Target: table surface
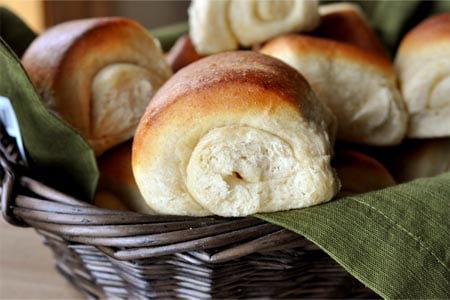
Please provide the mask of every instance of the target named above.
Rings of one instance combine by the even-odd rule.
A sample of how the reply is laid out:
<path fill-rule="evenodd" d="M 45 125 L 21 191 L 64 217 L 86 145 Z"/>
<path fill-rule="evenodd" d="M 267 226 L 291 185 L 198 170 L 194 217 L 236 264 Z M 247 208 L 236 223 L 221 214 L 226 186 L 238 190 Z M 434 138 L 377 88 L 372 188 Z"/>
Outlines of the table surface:
<path fill-rule="evenodd" d="M 0 216 L 0 299 L 83 299 L 82 295 L 73 288 L 58 272 L 54 266 L 54 262 L 51 250 L 42 243 L 42 237 L 35 232 L 33 228 L 20 228 L 14 227 L 8 224 Z"/>

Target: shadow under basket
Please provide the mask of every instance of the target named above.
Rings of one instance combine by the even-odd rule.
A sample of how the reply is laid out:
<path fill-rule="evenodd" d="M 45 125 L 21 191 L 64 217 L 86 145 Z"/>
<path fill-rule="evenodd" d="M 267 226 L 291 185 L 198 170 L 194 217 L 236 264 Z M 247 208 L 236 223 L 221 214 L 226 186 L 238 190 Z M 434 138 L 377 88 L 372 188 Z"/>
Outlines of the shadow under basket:
<path fill-rule="evenodd" d="M 57 270 L 88 298 L 131 298 L 136 299 L 161 298 L 165 299 L 182 298 L 186 299 L 261 298 L 267 299 L 298 298 L 380 298 L 361 284 L 319 248 L 303 237 L 280 227 L 252 217 L 242 218 L 158 216 L 116 211 L 99 208 L 53 189 L 26 174 L 26 169 L 21 162 L 13 139 L 7 136 L 2 126 L 0 159 L 3 173 L 1 191 L 1 207 L 4 220 L 16 226 L 33 227 L 44 239 L 44 243 L 53 251 Z"/>

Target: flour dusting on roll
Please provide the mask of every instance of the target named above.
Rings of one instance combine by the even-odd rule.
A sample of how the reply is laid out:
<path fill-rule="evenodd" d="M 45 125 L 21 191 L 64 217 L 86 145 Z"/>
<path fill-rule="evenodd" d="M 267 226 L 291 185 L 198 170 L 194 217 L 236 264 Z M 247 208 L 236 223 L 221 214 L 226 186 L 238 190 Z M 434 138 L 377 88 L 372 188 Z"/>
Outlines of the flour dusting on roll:
<path fill-rule="evenodd" d="M 443 137 L 450 136 L 450 13 L 431 16 L 411 30 L 401 42 L 395 60 L 395 66 L 399 75 L 403 96 L 406 102 L 410 118 L 407 135 L 411 137 L 420 138 Z"/>
<path fill-rule="evenodd" d="M 190 35 L 197 51 L 201 54 L 211 54 L 229 50 L 236 50 L 240 45 L 248 47 L 254 44 L 263 42 L 268 39 L 283 33 L 303 31 L 312 31 L 319 23 L 318 0 L 288 0 L 278 1 L 256 0 L 222 0 L 218 1 L 204 0 L 193 0 L 189 9 L 189 15 Z"/>
<path fill-rule="evenodd" d="M 123 18 L 94 18 L 67 22 L 57 25 L 41 34 L 29 47 L 23 57 L 22 62 L 27 72 L 47 106 L 81 133 L 88 141 L 98 155 L 110 148 L 132 137 L 138 122 L 155 92 L 172 74 L 171 69 L 165 61 L 157 40 L 148 34 L 147 30 L 132 20 Z"/>
<path fill-rule="evenodd" d="M 279 59 L 294 67 L 307 79 L 317 96 L 326 103 L 336 116 L 338 120 L 338 129 L 337 138 L 346 141 L 370 145 L 392 145 L 400 143 L 406 134 L 407 118 L 406 108 L 397 85 L 397 78 L 393 67 L 389 61 L 380 55 L 346 44 L 327 39 L 313 37 L 297 34 L 288 34 L 273 39 L 262 47 L 261 52 Z"/>
<path fill-rule="evenodd" d="M 177 72 L 156 94 L 139 124 L 133 144 L 132 165 L 137 184 L 148 205 L 158 213 L 168 214 L 202 216 L 214 214 L 224 216 L 244 216 L 260 212 L 269 212 L 310 206 L 330 200 L 338 191 L 339 183 L 330 164 L 331 154 L 336 126 L 334 117 L 326 106 L 315 97 L 308 84 L 300 74 L 281 61 L 253 52 L 237 51 L 210 56 L 193 63 Z"/>

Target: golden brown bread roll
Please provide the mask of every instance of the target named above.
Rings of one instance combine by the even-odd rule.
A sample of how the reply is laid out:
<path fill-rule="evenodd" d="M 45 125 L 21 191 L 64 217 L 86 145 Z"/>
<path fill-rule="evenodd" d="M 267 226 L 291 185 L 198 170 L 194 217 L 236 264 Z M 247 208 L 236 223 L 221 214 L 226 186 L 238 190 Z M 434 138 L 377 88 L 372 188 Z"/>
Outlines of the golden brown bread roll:
<path fill-rule="evenodd" d="M 146 213 L 154 213 L 145 203 L 137 186 L 132 172 L 131 157 L 132 141 L 130 140 L 111 149 L 98 158 L 98 166 L 100 174 L 100 178 L 96 198 L 96 204 L 101 207 L 117 209 L 122 209 L 126 208 L 129 210 Z"/>
<path fill-rule="evenodd" d="M 186 34 L 177 39 L 177 40 L 166 56 L 166 60 L 170 66 L 173 72 L 177 72 L 180 69 L 193 62 L 203 57 L 199 54 L 198 54 L 188 34 Z"/>
<path fill-rule="evenodd" d="M 407 135 L 411 137 L 419 138 L 440 137 L 450 136 L 450 13 L 431 16 L 411 30 L 402 40 L 395 58 L 395 66 L 399 75 L 402 93 L 407 105 L 410 118 Z"/>
<path fill-rule="evenodd" d="M 105 189 L 98 189 L 96 192 L 94 200 L 94 205 L 98 207 L 103 208 L 114 210 L 125 211 L 132 211 L 129 207 L 125 205 L 122 199 L 118 197 L 118 195 L 112 192 Z"/>
<path fill-rule="evenodd" d="M 222 0 L 218 1 L 202 0 L 193 0 L 189 8 L 189 15 L 190 35 L 198 53 L 203 54 L 212 54 L 230 50 L 236 50 L 240 46 L 249 47 L 283 33 L 302 31 L 309 31 L 315 28 L 319 23 L 318 0 L 290 0 L 276 1 L 256 0 L 252 1 L 242 0 Z"/>
<path fill-rule="evenodd" d="M 330 200 L 337 192 L 339 184 L 330 165 L 330 160 L 335 127 L 334 117 L 322 102 L 317 99 L 302 76 L 292 68 L 280 61 L 251 51 L 235 51 L 209 56 L 191 64 L 177 72 L 156 94 L 140 122 L 133 142 L 132 159 L 133 172 L 140 191 L 150 207 L 159 213 L 169 214 L 202 216 L 214 214 L 224 216 L 243 216 L 259 212 L 266 212 L 304 207 Z"/>
<path fill-rule="evenodd" d="M 341 149 L 336 151 L 332 164 L 336 170 L 342 186 L 339 196 L 344 196 L 363 193 L 384 188 L 395 185 L 396 183 L 390 172 L 377 160 L 359 151 L 345 149 Z"/>
<path fill-rule="evenodd" d="M 262 47 L 261 52 L 279 59 L 294 67 L 307 79 L 317 96 L 326 103 L 336 116 L 338 120 L 338 129 L 337 138 L 346 141 L 370 145 L 391 145 L 400 143 L 406 133 L 407 115 L 404 103 L 397 86 L 397 80 L 395 72 L 389 61 L 381 56 L 347 44 L 321 38 L 290 34 L 278 37 L 268 42 Z"/>
<path fill-rule="evenodd" d="M 367 51 L 373 52 L 383 56 L 387 59 L 391 59 L 390 58 L 386 49 L 374 31 L 370 26 L 364 13 L 358 4 L 347 2 L 336 3 L 324 4 L 319 6 L 319 12 L 321 19 L 319 26 L 312 32 L 313 35 L 351 44 Z"/>
<path fill-rule="evenodd" d="M 23 57 L 22 62 L 27 72 L 47 106 L 79 131 L 88 141 L 98 155 L 111 147 L 128 139 L 133 135 L 138 122 L 153 94 L 171 74 L 170 68 L 165 61 L 158 42 L 142 26 L 131 20 L 123 18 L 96 18 L 73 21 L 57 25 L 40 35 L 29 47 Z"/>

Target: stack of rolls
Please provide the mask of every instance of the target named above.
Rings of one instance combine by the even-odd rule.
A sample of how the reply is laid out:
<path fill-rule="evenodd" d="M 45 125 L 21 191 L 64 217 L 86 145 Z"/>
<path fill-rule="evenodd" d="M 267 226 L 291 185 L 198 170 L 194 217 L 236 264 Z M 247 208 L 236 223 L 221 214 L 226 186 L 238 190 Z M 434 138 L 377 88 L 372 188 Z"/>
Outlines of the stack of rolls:
<path fill-rule="evenodd" d="M 450 13 L 444 13 L 429 17 L 412 28 L 401 40 L 395 57 L 394 64 L 398 74 L 402 93 L 405 101 L 409 118 L 407 133 L 408 140 L 395 150 L 390 165 L 393 173 L 400 182 L 406 182 L 417 178 L 433 176 L 450 171 Z"/>
<path fill-rule="evenodd" d="M 420 177 L 436 175 L 449 169 L 450 100 L 450 59 L 450 14 L 435 16 L 420 24 L 405 36 L 395 57 L 395 68 L 388 53 L 357 5 L 348 3 L 318 5 L 317 0 L 255 1 L 231 0 L 221 1 L 193 0 L 189 9 L 190 33 L 180 38 L 165 57 L 157 42 L 136 22 L 122 18 L 103 18 L 74 21 L 59 25 L 42 34 L 29 48 L 23 58 L 23 64 L 48 107 L 68 122 L 88 140 L 97 154 L 101 177 L 96 200 L 98 206 L 153 214 L 240 217 L 258 213 L 303 208 L 329 201 L 336 197 L 368 192 Z M 374 148 L 380 146 L 395 157 L 396 163 L 385 166 L 365 153 L 350 150 L 345 145 Z M 428 138 L 427 143 L 410 143 L 406 138 Z M 345 148 L 334 150 L 336 139 Z M 242 47 L 254 50 L 238 51 Z"/>
<path fill-rule="evenodd" d="M 401 57 L 396 59 L 399 78 L 386 50 L 368 24 L 361 10 L 353 4 L 335 4 L 318 7 L 316 3 L 305 1 L 301 4 L 296 1 L 271 2 L 230 0 L 221 2 L 193 1 L 190 10 L 190 35 L 181 38 L 168 57 L 176 73 L 154 96 L 138 126 L 132 149 L 132 168 L 136 183 L 148 208 L 156 213 L 180 215 L 203 216 L 215 214 L 230 217 L 306 207 L 328 201 L 335 197 L 367 192 L 395 185 L 396 181 L 387 168 L 378 161 L 363 153 L 347 150 L 339 150 L 331 165 L 335 138 L 345 143 L 373 146 L 394 146 L 402 143 L 411 125 L 408 121 L 411 111 L 404 101 L 405 87 L 402 66 L 408 66 Z M 285 30 L 270 29 L 263 21 L 280 19 L 291 20 L 291 16 L 309 10 L 311 18 L 302 16 L 296 26 L 281 25 Z M 258 45 L 258 51 L 225 51 Z M 445 77 L 438 87 L 440 92 L 447 86 Z M 303 9 L 292 9 L 297 5 L 304 5 Z M 309 35 L 297 33 L 313 30 Z M 316 15 L 321 15 L 321 22 L 317 21 Z M 237 16 L 244 16 L 239 20 L 233 20 Z"/>

